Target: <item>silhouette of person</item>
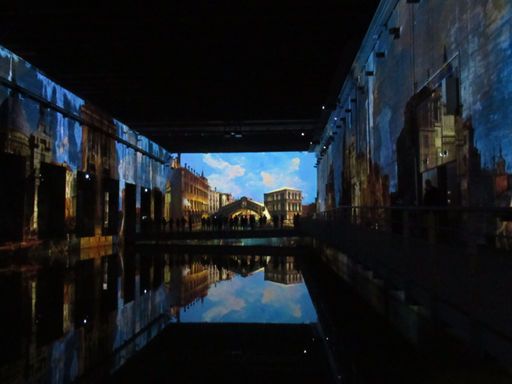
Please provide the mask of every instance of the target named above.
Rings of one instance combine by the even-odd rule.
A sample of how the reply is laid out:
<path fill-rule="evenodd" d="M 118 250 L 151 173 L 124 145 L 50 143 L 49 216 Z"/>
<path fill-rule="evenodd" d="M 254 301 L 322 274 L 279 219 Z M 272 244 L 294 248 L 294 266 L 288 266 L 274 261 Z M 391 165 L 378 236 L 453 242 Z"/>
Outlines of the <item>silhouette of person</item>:
<path fill-rule="evenodd" d="M 279 226 L 279 217 L 276 213 L 276 215 L 273 215 L 272 219 L 274 226 L 274 228 L 278 228 Z"/>
<path fill-rule="evenodd" d="M 431 180 L 426 178 L 425 183 L 425 191 L 424 195 L 423 204 L 426 206 L 437 206 L 441 205 L 441 201 L 439 191 L 439 189 L 433 185 Z"/>

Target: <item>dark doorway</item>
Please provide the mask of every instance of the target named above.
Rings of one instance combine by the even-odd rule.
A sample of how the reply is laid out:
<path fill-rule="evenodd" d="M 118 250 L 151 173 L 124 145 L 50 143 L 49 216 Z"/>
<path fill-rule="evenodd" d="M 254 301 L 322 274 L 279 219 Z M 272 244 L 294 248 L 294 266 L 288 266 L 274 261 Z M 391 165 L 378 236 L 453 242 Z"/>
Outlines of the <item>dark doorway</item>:
<path fill-rule="evenodd" d="M 136 231 L 136 186 L 133 184 L 125 183 L 124 200 L 124 234 L 126 239 L 134 239 Z"/>
<path fill-rule="evenodd" d="M 40 170 L 40 183 L 38 191 L 38 226 L 40 238 L 56 238 L 64 236 L 66 231 L 65 226 L 65 208 L 66 168 L 46 163 L 42 163 Z"/>
<path fill-rule="evenodd" d="M 35 308 L 36 312 L 37 334 L 37 344 L 41 346 L 45 345 L 62 336 L 63 332 L 63 315 L 64 293 L 64 271 L 62 265 L 55 264 L 41 269 L 38 274 L 36 296 L 36 304 Z"/>
<path fill-rule="evenodd" d="M 150 233 L 151 229 L 151 189 L 143 187 L 141 187 L 141 202 L 140 215 L 141 229 L 141 233 L 146 234 Z"/>
<path fill-rule="evenodd" d="M 77 175 L 77 218 L 76 229 L 77 235 L 82 237 L 94 235 L 96 204 L 96 184 L 97 184 L 95 175 L 90 173 L 78 172 Z"/>
<path fill-rule="evenodd" d="M 133 248 L 127 247 L 125 251 L 123 258 L 123 266 L 124 270 L 123 279 L 123 292 L 124 304 L 134 300 L 135 296 L 135 281 L 137 269 L 137 256 Z"/>
<path fill-rule="evenodd" d="M 154 229 L 158 232 L 160 231 L 162 227 L 163 205 L 163 196 L 161 191 L 159 190 L 154 190 L 153 194 L 154 202 Z"/>
<path fill-rule="evenodd" d="M 158 288 L 162 284 L 163 278 L 163 266 L 164 268 L 163 255 L 161 254 L 157 254 L 153 255 L 153 278 L 152 285 L 154 289 Z"/>
<path fill-rule="evenodd" d="M 0 326 L 2 330 L 0 334 L 0 364 L 2 367 L 6 363 L 14 361 L 19 358 L 28 347 L 28 341 L 26 336 L 31 331 L 31 312 L 29 291 L 23 283 L 24 276 L 19 272 L 2 272 L 0 275 L 0 299 L 2 303 L 2 316 L 0 316 Z"/>
<path fill-rule="evenodd" d="M 0 178 L 1 182 L 0 191 L 0 242 L 19 241 L 23 240 L 24 214 L 24 205 L 26 189 L 26 180 L 25 176 L 26 168 L 26 161 L 25 157 L 9 154 L 0 154 Z"/>
<path fill-rule="evenodd" d="M 139 257 L 140 263 L 140 288 L 139 295 L 143 295 L 148 293 L 151 289 L 151 281 L 152 259 L 152 255 L 147 253 L 141 253 Z"/>
<path fill-rule="evenodd" d="M 460 205 L 460 190 L 458 181 L 457 174 L 456 162 L 454 161 L 444 165 L 439 168 L 438 173 L 438 179 L 440 192 L 443 205 L 454 206 Z"/>
<path fill-rule="evenodd" d="M 76 277 L 75 284 L 75 327 L 77 328 L 90 325 L 93 321 L 95 316 L 95 304 L 96 296 L 94 259 L 91 259 L 81 261 L 76 264 L 75 277 Z"/>

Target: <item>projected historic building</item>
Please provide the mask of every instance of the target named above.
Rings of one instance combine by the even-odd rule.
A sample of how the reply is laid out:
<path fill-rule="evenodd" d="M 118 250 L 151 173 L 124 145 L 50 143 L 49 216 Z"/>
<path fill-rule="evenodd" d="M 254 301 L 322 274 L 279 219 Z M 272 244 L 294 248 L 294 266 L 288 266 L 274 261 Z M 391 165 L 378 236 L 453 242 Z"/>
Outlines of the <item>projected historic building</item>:
<path fill-rule="evenodd" d="M 171 217 L 178 218 L 184 217 L 198 220 L 203 215 L 209 212 L 209 193 L 210 189 L 207 178 L 199 174 L 190 167 L 184 165 L 183 167 L 178 160 L 174 162 L 171 168 L 172 201 Z"/>
<path fill-rule="evenodd" d="M 211 186 L 208 191 L 208 214 L 212 214 L 218 211 L 220 207 L 220 192 L 217 191 L 215 187 L 212 190 Z"/>
<path fill-rule="evenodd" d="M 217 213 L 222 216 L 226 217 L 231 218 L 238 216 L 242 217 L 243 216 L 248 217 L 253 216 L 257 219 L 263 217 L 270 218 L 269 213 L 265 206 L 261 203 L 245 197 L 245 196 L 237 200 L 231 202 L 221 207 Z"/>
<path fill-rule="evenodd" d="M 221 192 L 217 190 L 217 188 L 209 188 L 208 195 L 208 214 L 214 214 L 219 211 L 220 208 L 234 201 L 233 196 L 229 193 Z"/>
<path fill-rule="evenodd" d="M 294 215 L 302 215 L 302 193 L 300 190 L 286 187 L 264 193 L 264 203 L 270 214 L 272 216 L 284 217 L 284 223 L 292 226 Z"/>
<path fill-rule="evenodd" d="M 0 193 L 0 244 L 33 244 L 50 239 L 63 239 L 71 246 L 84 248 L 95 245 L 112 245 L 120 235 L 130 239 L 137 232 L 157 230 L 162 217 L 169 209 L 170 195 L 170 154 L 161 147 L 52 82 L 28 63 L 5 49 L 0 48 L 0 75 L 5 80 L 0 88 L 0 177 L 3 181 Z"/>

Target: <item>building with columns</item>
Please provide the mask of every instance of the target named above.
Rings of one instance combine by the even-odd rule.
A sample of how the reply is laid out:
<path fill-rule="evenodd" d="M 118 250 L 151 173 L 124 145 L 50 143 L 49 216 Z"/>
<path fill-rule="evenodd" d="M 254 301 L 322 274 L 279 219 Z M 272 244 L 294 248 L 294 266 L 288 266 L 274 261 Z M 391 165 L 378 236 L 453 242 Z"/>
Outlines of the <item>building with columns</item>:
<path fill-rule="evenodd" d="M 283 214 L 285 218 L 284 224 L 293 225 L 293 217 L 297 214 L 302 215 L 302 191 L 292 188 L 284 187 L 264 194 L 264 203 L 271 217 L 278 215 L 280 218 Z"/>

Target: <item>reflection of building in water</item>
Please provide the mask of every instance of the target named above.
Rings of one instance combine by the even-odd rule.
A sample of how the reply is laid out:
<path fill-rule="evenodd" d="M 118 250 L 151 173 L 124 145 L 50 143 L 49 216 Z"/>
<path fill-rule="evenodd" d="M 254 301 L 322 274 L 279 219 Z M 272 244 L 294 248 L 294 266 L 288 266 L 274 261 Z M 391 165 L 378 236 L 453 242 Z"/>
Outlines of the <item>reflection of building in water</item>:
<path fill-rule="evenodd" d="M 138 345 L 142 346 L 162 329 L 166 320 L 162 315 L 170 304 L 166 288 L 162 286 L 155 287 L 155 281 L 161 281 L 158 270 L 160 255 L 148 259 L 153 270 L 153 289 L 145 294 L 135 292 L 136 298 L 127 299 L 127 288 L 138 285 L 139 259 L 126 254 L 130 260 L 124 257 L 122 269 L 118 255 L 102 255 L 82 260 L 71 255 L 68 260 L 69 265 L 60 260 L 45 261 L 44 265 L 27 264 L 0 270 L 0 297 L 3 308 L 0 325 L 4 332 L 0 336 L 0 383 L 37 382 L 49 382 L 74 381 L 94 367 L 101 366 L 100 362 L 111 361 L 113 369 L 131 355 L 135 334 Z"/>
<path fill-rule="evenodd" d="M 251 275 L 258 270 L 262 268 L 266 265 L 268 257 L 255 255 L 257 256 L 231 256 L 229 262 L 229 270 L 243 277 L 246 277 Z"/>
<path fill-rule="evenodd" d="M 296 268 L 294 258 L 295 257 L 283 257 L 285 258 L 274 257 L 272 261 L 265 266 L 265 280 L 287 285 L 290 284 L 295 284 L 302 283 L 303 281 L 301 273 Z"/>
<path fill-rule="evenodd" d="M 223 280 L 230 280 L 233 276 L 233 272 L 211 263 L 207 265 L 202 264 L 198 262 L 193 262 L 180 265 L 173 266 L 171 270 L 170 288 L 171 294 L 171 307 L 170 314 L 178 318 L 182 307 L 185 311 L 199 301 L 202 301 L 207 295 L 209 287 Z"/>
<path fill-rule="evenodd" d="M 220 267 L 214 264 L 210 264 L 207 268 L 208 268 L 208 278 L 209 286 L 215 285 L 218 282 L 224 280 L 228 280 L 232 279 L 233 275 L 234 274 L 230 271 L 222 267 Z"/>
<path fill-rule="evenodd" d="M 28 350 L 31 342 L 30 334 L 36 323 L 36 298 L 37 274 L 34 268 L 28 266 L 24 266 L 16 269 L 12 268 L 0 270 L 0 297 L 2 301 L 2 316 L 0 316 L 0 324 L 2 331 L 0 338 L 0 367 L 8 373 L 9 369 L 5 363 L 11 363 L 22 357 L 24 353 Z M 2 371 L 0 371 L 0 382 L 5 382 Z"/>
<path fill-rule="evenodd" d="M 210 273 L 208 267 L 196 262 L 191 263 L 186 265 L 173 267 L 171 273 L 171 305 L 187 309 L 188 307 L 199 299 L 203 299 L 207 295 L 207 291 L 209 286 L 209 281 Z"/>

